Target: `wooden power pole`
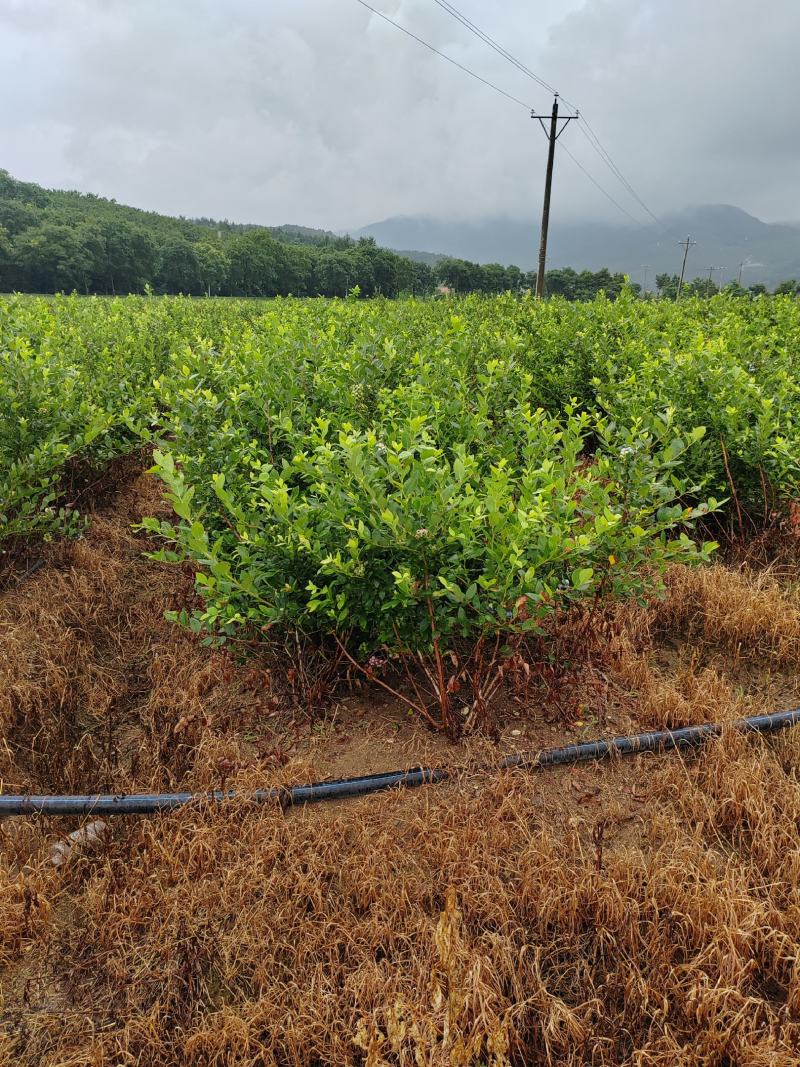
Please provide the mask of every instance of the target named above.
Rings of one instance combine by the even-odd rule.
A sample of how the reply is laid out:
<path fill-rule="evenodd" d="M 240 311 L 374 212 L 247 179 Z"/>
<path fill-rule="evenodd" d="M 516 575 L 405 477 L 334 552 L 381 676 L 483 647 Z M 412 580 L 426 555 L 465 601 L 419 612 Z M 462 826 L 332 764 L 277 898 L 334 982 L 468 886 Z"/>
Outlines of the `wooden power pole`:
<path fill-rule="evenodd" d="M 680 299 L 681 292 L 683 285 L 687 258 L 689 248 L 697 243 L 697 242 L 691 240 L 690 234 L 685 241 L 678 242 L 684 249 L 684 253 L 680 277 L 677 289 L 676 298 L 677 303 Z"/>
<path fill-rule="evenodd" d="M 558 108 L 558 94 L 555 94 L 550 120 L 549 131 L 545 124 L 545 115 L 538 115 L 535 111 L 531 110 L 531 117 L 538 120 L 548 139 L 549 144 L 540 239 L 539 257 L 536 284 L 536 297 L 541 298 L 544 291 L 547 243 L 553 170 L 554 165 L 555 143 L 570 121 L 579 118 L 579 113 L 561 118 L 562 126 L 558 126 L 559 119 Z"/>

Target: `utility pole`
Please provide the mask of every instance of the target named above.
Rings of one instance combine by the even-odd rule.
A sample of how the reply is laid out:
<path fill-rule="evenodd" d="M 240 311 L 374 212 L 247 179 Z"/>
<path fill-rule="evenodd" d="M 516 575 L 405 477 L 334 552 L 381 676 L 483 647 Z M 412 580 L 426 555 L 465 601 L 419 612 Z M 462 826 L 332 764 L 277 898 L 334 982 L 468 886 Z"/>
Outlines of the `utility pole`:
<path fill-rule="evenodd" d="M 648 272 L 651 265 L 641 265 L 644 272 L 643 289 L 643 295 L 647 295 L 647 282 Z"/>
<path fill-rule="evenodd" d="M 568 116 L 562 116 L 562 127 L 558 128 L 558 96 L 556 92 L 550 119 L 549 132 L 543 121 L 547 116 L 537 114 L 532 109 L 531 117 L 538 120 L 549 141 L 548 156 L 546 173 L 538 266 L 536 285 L 536 297 L 541 299 L 544 289 L 548 229 L 549 225 L 550 204 L 555 148 L 555 143 L 570 121 L 579 118 L 579 113 Z"/>
<path fill-rule="evenodd" d="M 680 277 L 676 295 L 676 304 L 680 299 L 681 292 L 683 285 L 688 251 L 690 247 L 696 245 L 697 242 L 691 240 L 690 235 L 687 235 L 686 241 L 678 242 L 678 244 L 684 247 L 684 253 Z"/>
<path fill-rule="evenodd" d="M 717 288 L 720 292 L 722 288 L 722 273 L 726 267 L 719 265 L 713 265 L 708 268 L 709 272 L 708 279 L 708 295 L 711 296 L 711 289 L 713 282 L 713 273 L 719 270 L 720 274 L 719 284 Z"/>
<path fill-rule="evenodd" d="M 725 267 L 718 265 L 709 266 L 708 285 L 708 294 L 711 295 L 711 287 L 713 283 L 713 272 L 718 271 L 720 272 L 720 282 L 718 287 L 721 291 L 722 285 L 722 272 Z"/>

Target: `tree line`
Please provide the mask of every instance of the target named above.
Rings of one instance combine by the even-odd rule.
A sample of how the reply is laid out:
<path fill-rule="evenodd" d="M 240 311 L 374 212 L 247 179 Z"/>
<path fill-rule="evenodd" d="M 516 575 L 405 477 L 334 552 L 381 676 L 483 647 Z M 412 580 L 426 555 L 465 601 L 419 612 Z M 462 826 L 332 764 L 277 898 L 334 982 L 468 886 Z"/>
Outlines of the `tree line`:
<path fill-rule="evenodd" d="M 689 296 L 709 297 L 724 292 L 734 295 L 749 295 L 753 296 L 766 295 L 769 291 L 763 283 L 754 283 L 745 288 L 736 280 L 732 280 L 724 285 L 719 285 L 709 278 L 696 277 L 689 281 L 685 281 L 681 290 L 682 294 Z M 666 299 L 676 299 L 680 277 L 676 274 L 663 273 L 656 276 L 656 289 L 659 296 Z M 775 295 L 800 295 L 800 282 L 795 279 L 788 279 L 778 284 L 773 291 Z"/>
<path fill-rule="evenodd" d="M 344 295 L 356 286 L 364 296 L 433 291 L 437 283 L 429 267 L 378 247 L 372 240 L 356 241 L 298 227 L 265 228 L 242 226 L 208 219 L 194 220 L 164 216 L 127 207 L 94 195 L 46 190 L 34 184 L 17 181 L 0 170 L 0 289 L 45 293 L 74 290 L 83 293 L 116 294 L 144 292 L 264 297 L 282 295 Z"/>
<path fill-rule="evenodd" d="M 362 296 L 416 294 L 522 291 L 535 287 L 536 272 L 496 263 L 481 264 L 448 256 L 431 265 L 380 247 L 371 238 L 357 240 L 301 226 L 261 227 L 211 219 L 176 218 L 133 208 L 90 194 L 45 189 L 38 185 L 15 180 L 7 171 L 0 170 L 0 291 L 51 293 L 63 291 L 98 294 L 154 293 L 253 297 L 296 296 L 343 296 L 355 290 Z M 573 300 L 592 300 L 601 290 L 613 299 L 628 283 L 624 274 L 566 268 L 547 271 L 546 292 Z M 661 274 L 657 280 L 661 296 L 674 296 L 678 278 Z M 697 279 L 685 288 L 700 295 L 714 284 Z"/>

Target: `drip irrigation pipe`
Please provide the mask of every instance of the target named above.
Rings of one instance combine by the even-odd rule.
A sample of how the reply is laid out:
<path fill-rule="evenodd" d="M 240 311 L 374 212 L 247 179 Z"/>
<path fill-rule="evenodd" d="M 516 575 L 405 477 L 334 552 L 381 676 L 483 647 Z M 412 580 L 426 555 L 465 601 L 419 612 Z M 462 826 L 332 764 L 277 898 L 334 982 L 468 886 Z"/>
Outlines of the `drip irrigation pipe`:
<path fill-rule="evenodd" d="M 12 582 L 8 585 L 7 589 L 14 589 L 21 585 L 37 572 L 45 565 L 45 561 L 42 557 L 34 561 L 27 569 Z M 0 592 L 7 591 L 0 588 Z"/>
<path fill-rule="evenodd" d="M 80 815 L 145 814 L 176 809 L 186 804 L 241 799 L 257 804 L 276 802 L 286 807 L 321 801 L 361 796 L 394 787 L 413 787 L 445 781 L 459 772 L 445 768 L 418 767 L 409 769 L 290 787 L 261 789 L 246 793 L 233 790 L 227 791 L 115 795 L 0 795 L 0 817 L 16 815 Z M 527 769 L 531 770 L 597 760 L 613 755 L 626 756 L 647 752 L 662 753 L 696 746 L 727 731 L 762 734 L 773 732 L 800 724 L 800 708 L 736 720 L 727 724 L 711 723 L 663 731 L 656 731 L 510 755 L 498 764 L 477 768 L 481 770 Z"/>

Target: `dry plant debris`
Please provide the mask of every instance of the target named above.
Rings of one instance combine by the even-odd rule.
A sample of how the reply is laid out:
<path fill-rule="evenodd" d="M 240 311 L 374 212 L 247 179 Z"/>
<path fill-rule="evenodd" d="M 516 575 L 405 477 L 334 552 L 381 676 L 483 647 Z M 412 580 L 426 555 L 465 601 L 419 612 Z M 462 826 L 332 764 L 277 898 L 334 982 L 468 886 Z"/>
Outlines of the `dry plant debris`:
<path fill-rule="evenodd" d="M 452 784 L 293 813 L 239 806 L 185 809 L 172 815 L 117 820 L 54 867 L 52 847 L 81 825 L 77 820 L 8 820 L 0 829 L 0 1063 L 54 1067 L 324 1065 L 455 1067 L 522 1064 L 785 1067 L 800 1062 L 800 783 L 800 736 L 795 732 L 773 740 L 726 736 L 695 759 L 650 757 L 541 774 L 466 775 Z M 75 545 L 53 547 L 46 567 L 0 599 L 0 714 L 3 788 L 56 791 L 257 785 L 321 775 L 340 767 L 342 730 L 373 732 L 373 747 L 356 749 L 371 770 L 402 763 L 408 728 L 385 702 L 370 720 L 364 691 L 353 706 L 311 725 L 294 723 L 268 665 L 235 662 L 162 621 L 163 611 L 192 596 L 191 576 L 147 562 L 129 523 L 159 506 L 150 479 L 133 475 Z M 665 601 L 625 610 L 611 631 L 602 726 L 577 713 L 544 724 L 538 707 L 508 703 L 509 725 L 544 744 L 643 727 L 727 719 L 796 704 L 799 621 L 796 571 L 757 572 L 716 567 L 671 571 Z M 463 763 L 469 752 L 438 740 L 429 756 Z"/>

